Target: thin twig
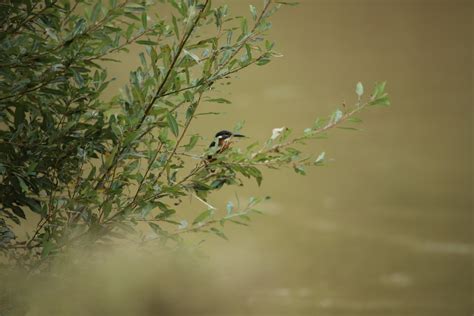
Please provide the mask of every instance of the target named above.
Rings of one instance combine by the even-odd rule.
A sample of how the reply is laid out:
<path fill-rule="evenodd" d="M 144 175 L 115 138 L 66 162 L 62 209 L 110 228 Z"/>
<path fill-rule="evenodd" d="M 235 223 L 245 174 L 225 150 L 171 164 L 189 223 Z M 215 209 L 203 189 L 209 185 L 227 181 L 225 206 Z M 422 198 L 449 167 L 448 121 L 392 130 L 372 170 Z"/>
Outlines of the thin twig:
<path fill-rule="evenodd" d="M 152 166 L 160 152 L 163 145 L 163 144 L 161 141 L 160 144 L 156 151 L 154 156 L 149 163 L 149 164 L 145 173 L 139 184 L 136 192 L 131 202 L 124 208 L 126 208 L 131 205 L 133 205 L 136 200 L 146 178 L 148 175 L 152 167 Z"/>
<path fill-rule="evenodd" d="M 330 129 L 339 125 L 347 119 L 360 111 L 367 106 L 369 102 L 356 107 L 352 110 L 344 114 L 339 120 L 335 120 L 330 122 L 324 126 L 320 128 L 313 131 L 312 135 L 320 134 Z M 258 154 L 272 152 L 276 151 L 281 148 L 286 147 L 293 144 L 297 142 L 305 139 L 305 137 L 301 136 L 303 137 L 298 137 L 287 142 L 275 145 L 266 150 L 263 149 L 252 155 L 252 158 L 258 155 Z"/>

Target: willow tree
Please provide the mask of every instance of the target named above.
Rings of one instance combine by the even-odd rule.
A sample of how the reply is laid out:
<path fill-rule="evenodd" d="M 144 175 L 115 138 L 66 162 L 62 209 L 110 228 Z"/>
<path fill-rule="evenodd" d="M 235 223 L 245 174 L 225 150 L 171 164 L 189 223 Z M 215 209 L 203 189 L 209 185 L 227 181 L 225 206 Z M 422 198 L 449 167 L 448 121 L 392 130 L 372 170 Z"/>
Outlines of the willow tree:
<path fill-rule="evenodd" d="M 235 74 L 248 67 L 263 66 L 279 55 L 265 33 L 271 28 L 270 18 L 285 2 L 266 0 L 259 8 L 251 4 L 248 17 L 232 16 L 227 5 L 213 6 L 210 0 L 131 1 L 46 0 L 42 1 L 17 0 L 0 2 L 0 249 L 5 256 L 29 268 L 41 266 L 67 249 L 99 243 L 113 243 L 115 239 L 130 238 L 139 242 L 157 242 L 173 247 L 181 245 L 186 232 L 210 232 L 224 238 L 223 226 L 227 221 L 246 225 L 260 199 L 254 198 L 241 205 L 215 208 L 206 202 L 208 196 L 222 187 L 242 184 L 242 178 L 253 178 L 260 184 L 262 180 L 261 169 L 289 166 L 303 175 L 305 167 L 324 164 L 324 153 L 306 155 L 294 146 L 322 136 L 332 127 L 359 122 L 354 115 L 369 106 L 390 104 L 382 83 L 376 84 L 372 95 L 365 97 L 362 84 L 357 83 L 353 106 L 341 107 L 325 118 L 319 118 L 300 135 L 293 135 L 290 129 L 275 129 L 268 139 L 241 149 L 229 149 L 218 154 L 213 146 L 203 153 L 193 148 L 204 141 L 202 136 L 187 132 L 195 117 L 204 114 L 200 109 L 201 101 L 228 103 L 226 99 L 215 96 L 214 85 L 220 81 L 231 81 Z M 116 96 L 108 100 L 102 96 L 110 81 L 104 62 L 121 62 L 113 59 L 115 53 L 128 51 L 130 45 L 143 45 L 143 52 L 136 57 L 142 64 L 130 73 L 129 81 Z M 176 209 L 183 197 L 191 195 L 203 202 L 192 218 L 185 219 Z M 26 236 L 16 234 L 18 226 L 33 220 L 39 220 Z M 148 223 L 153 237 L 137 223 Z M 204 157 L 213 153 L 216 159 L 206 162 Z M 202 160 L 188 159 L 198 154 Z"/>

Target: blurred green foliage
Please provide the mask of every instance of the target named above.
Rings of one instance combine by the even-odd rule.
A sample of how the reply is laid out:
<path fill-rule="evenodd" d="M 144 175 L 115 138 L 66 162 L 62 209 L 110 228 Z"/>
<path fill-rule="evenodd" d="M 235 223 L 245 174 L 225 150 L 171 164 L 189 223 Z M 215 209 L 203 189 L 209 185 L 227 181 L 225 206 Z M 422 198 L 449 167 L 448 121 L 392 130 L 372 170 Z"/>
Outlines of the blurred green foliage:
<path fill-rule="evenodd" d="M 201 135 L 188 135 L 188 127 L 199 112 L 200 102 L 231 103 L 226 99 L 209 95 L 217 81 L 227 81 L 236 73 L 252 65 L 260 66 L 281 55 L 274 51 L 274 44 L 265 38 L 271 26 L 269 19 L 285 2 L 266 0 L 260 8 L 250 5 L 249 17 L 232 16 L 227 5 L 213 6 L 210 0 L 114 1 L 23 0 L 1 2 L 0 7 L 0 140 L 0 248 L 5 256 L 28 268 L 44 267 L 53 258 L 69 248 L 112 242 L 117 239 L 132 239 L 140 243 L 156 241 L 173 248 L 182 244 L 184 232 L 208 232 L 226 239 L 222 228 L 225 222 L 247 225 L 260 199 L 254 198 L 245 203 L 228 203 L 224 215 L 206 201 L 209 194 L 225 185 L 243 185 L 242 178 L 254 178 L 260 186 L 262 179 L 261 167 L 278 169 L 289 165 L 299 174 L 305 174 L 305 167 L 324 164 L 325 154 L 305 155 L 295 146 L 311 139 L 325 137 L 328 129 L 361 121 L 353 116 L 369 105 L 389 105 L 384 83 L 377 84 L 372 95 L 363 99 L 364 89 L 361 83 L 356 85 L 357 102 L 352 106 L 343 105 L 327 118 L 318 119 L 299 136 L 292 136 L 290 128 L 275 128 L 270 138 L 261 144 L 256 142 L 243 149 L 232 148 L 221 152 L 211 146 L 206 152 L 192 153 L 202 139 Z M 104 62 L 115 62 L 114 53 L 127 52 L 130 45 L 143 45 L 144 51 L 138 55 L 141 65 L 130 73 L 129 83 L 112 100 L 104 100 L 101 95 L 110 82 Z M 187 221 L 175 213 L 184 196 L 195 196 L 206 208 Z M 24 239 L 14 235 L 14 225 L 22 225 L 34 212 L 40 218 L 34 230 Z M 141 224 L 147 223 L 152 232 L 151 236 Z M 206 162 L 208 154 L 216 158 Z M 161 17 L 160 12 L 173 12 Z"/>

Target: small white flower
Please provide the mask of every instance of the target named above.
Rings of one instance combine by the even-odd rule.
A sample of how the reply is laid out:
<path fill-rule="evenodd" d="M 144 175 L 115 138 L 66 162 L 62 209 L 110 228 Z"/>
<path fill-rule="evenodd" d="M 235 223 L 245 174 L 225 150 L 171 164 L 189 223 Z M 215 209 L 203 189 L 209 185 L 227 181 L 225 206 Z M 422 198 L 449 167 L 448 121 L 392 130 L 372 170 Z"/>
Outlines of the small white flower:
<path fill-rule="evenodd" d="M 272 130 L 272 134 L 271 139 L 274 140 L 280 136 L 281 134 L 285 129 L 285 127 L 280 127 L 282 128 L 275 128 Z"/>

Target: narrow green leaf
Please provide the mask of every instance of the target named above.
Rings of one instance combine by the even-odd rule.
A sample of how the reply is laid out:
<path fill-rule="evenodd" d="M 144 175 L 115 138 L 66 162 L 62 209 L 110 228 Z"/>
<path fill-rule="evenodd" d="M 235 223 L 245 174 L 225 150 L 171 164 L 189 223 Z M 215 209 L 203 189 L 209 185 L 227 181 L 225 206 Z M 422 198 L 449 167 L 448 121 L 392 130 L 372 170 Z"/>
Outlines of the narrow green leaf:
<path fill-rule="evenodd" d="M 200 62 L 201 62 L 199 57 L 196 55 L 192 53 L 185 49 L 183 49 L 183 52 L 190 57 L 195 61 L 196 61 L 196 63 L 200 64 Z"/>
<path fill-rule="evenodd" d="M 148 224 L 153 231 L 158 234 L 163 232 L 163 229 L 157 224 L 152 222 L 148 222 Z"/>
<path fill-rule="evenodd" d="M 146 203 L 142 208 L 140 212 L 140 216 L 143 218 L 146 218 L 150 212 L 154 209 L 155 205 L 151 203 Z"/>
<path fill-rule="evenodd" d="M 285 5 L 290 6 L 296 6 L 300 3 L 296 2 L 280 1 L 276 1 L 277 4 Z"/>
<path fill-rule="evenodd" d="M 209 209 L 199 214 L 193 221 L 193 225 L 197 224 L 197 223 L 206 221 L 207 220 L 212 217 L 212 216 L 214 212 L 212 209 Z"/>
<path fill-rule="evenodd" d="M 261 59 L 260 57 L 256 63 L 258 66 L 262 66 L 268 64 L 271 60 L 270 58 L 266 57 L 262 57 Z"/>
<path fill-rule="evenodd" d="M 246 18 L 242 18 L 241 21 L 241 26 L 240 24 L 242 35 L 247 35 L 248 31 L 247 19 Z"/>
<path fill-rule="evenodd" d="M 369 105 L 387 106 L 389 106 L 391 104 L 388 95 L 384 95 L 386 96 L 380 97 L 370 102 Z"/>
<path fill-rule="evenodd" d="M 17 177 L 17 179 L 19 182 L 21 189 L 24 193 L 27 193 L 29 190 L 27 185 L 21 177 Z"/>
<path fill-rule="evenodd" d="M 46 216 L 46 209 L 44 209 L 42 208 L 40 203 L 36 200 L 28 197 L 22 197 L 21 199 L 31 210 L 32 211 L 44 217 Z"/>
<path fill-rule="evenodd" d="M 158 43 L 154 41 L 148 40 L 137 40 L 136 42 L 137 44 L 146 45 L 153 46 L 158 45 Z"/>
<path fill-rule="evenodd" d="M 339 126 L 340 127 L 336 127 L 339 129 L 348 130 L 358 131 L 359 129 L 352 127 Z"/>
<path fill-rule="evenodd" d="M 148 17 L 146 11 L 144 11 L 141 16 L 141 20 L 143 28 L 144 29 L 146 30 L 147 29 Z"/>
<path fill-rule="evenodd" d="M 55 30 L 51 28 L 47 27 L 45 29 L 46 34 L 50 37 L 55 41 L 58 42 L 59 40 L 58 36 Z"/>
<path fill-rule="evenodd" d="M 227 32 L 226 41 L 227 45 L 229 46 L 231 45 L 233 33 L 232 30 L 230 30 Z"/>
<path fill-rule="evenodd" d="M 91 20 L 93 23 L 97 21 L 97 19 L 99 16 L 102 6 L 102 1 L 97 1 L 94 7 L 93 8 L 91 15 Z"/>
<path fill-rule="evenodd" d="M 228 237 L 220 230 L 217 228 L 213 227 L 209 230 L 211 231 L 218 236 L 226 240 L 228 240 Z"/>
<path fill-rule="evenodd" d="M 11 208 L 14 214 L 21 218 L 26 219 L 25 213 L 24 212 L 20 207 L 13 205 L 12 204 Z"/>
<path fill-rule="evenodd" d="M 177 20 L 175 16 L 173 15 L 172 19 L 173 29 L 174 32 L 176 37 L 179 40 L 180 39 L 179 30 L 177 23 Z"/>
<path fill-rule="evenodd" d="M 27 172 L 29 174 L 33 173 L 35 170 L 39 162 L 37 161 L 32 161 L 28 167 Z"/>
<path fill-rule="evenodd" d="M 235 224 L 241 225 L 244 226 L 250 226 L 246 223 L 244 223 L 233 219 L 229 219 L 229 221 Z"/>
<path fill-rule="evenodd" d="M 42 247 L 41 256 L 43 258 L 47 257 L 48 255 L 54 247 L 53 242 L 52 244 L 51 240 L 46 240 L 46 241 L 42 243 Z"/>
<path fill-rule="evenodd" d="M 112 202 L 110 201 L 106 201 L 103 206 L 103 216 L 106 220 L 108 217 L 108 216 L 110 213 L 112 209 Z"/>
<path fill-rule="evenodd" d="M 172 114 L 173 113 L 168 112 L 166 116 L 166 119 L 169 126 L 173 134 L 177 137 L 178 137 L 179 133 L 179 127 L 177 122 L 175 118 Z"/>
<path fill-rule="evenodd" d="M 192 135 L 188 144 L 183 147 L 185 147 L 185 151 L 187 152 L 193 149 L 197 143 L 200 137 L 198 134 L 194 134 L 196 135 Z"/>
<path fill-rule="evenodd" d="M 210 102 L 220 103 L 231 104 L 232 102 L 224 98 L 215 98 L 213 99 L 209 99 L 205 101 Z"/>
<path fill-rule="evenodd" d="M 372 98 L 375 99 L 382 96 L 385 92 L 386 81 L 380 83 L 377 83 L 375 86 Z"/>
<path fill-rule="evenodd" d="M 294 166 L 294 171 L 299 174 L 303 175 L 307 175 L 306 174 L 305 170 L 303 166 L 297 165 L 298 166 Z"/>

